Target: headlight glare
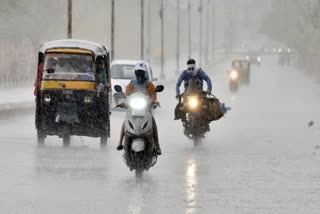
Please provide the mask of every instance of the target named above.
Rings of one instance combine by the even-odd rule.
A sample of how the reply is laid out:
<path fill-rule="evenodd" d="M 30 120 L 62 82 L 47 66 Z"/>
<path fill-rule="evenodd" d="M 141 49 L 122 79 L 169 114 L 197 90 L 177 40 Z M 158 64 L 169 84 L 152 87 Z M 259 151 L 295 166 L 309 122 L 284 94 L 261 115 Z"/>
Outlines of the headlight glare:
<path fill-rule="evenodd" d="M 89 104 L 93 102 L 93 98 L 89 96 L 85 96 L 84 99 L 84 103 Z"/>
<path fill-rule="evenodd" d="M 198 98 L 196 97 L 189 97 L 188 102 L 188 106 L 193 109 L 197 108 L 199 103 Z"/>
<path fill-rule="evenodd" d="M 236 80 L 238 77 L 238 72 L 236 70 L 232 70 L 234 71 L 231 71 L 230 76 L 231 79 Z"/>
<path fill-rule="evenodd" d="M 46 94 L 44 97 L 44 101 L 48 103 L 51 102 L 51 98 L 49 94 Z"/>
<path fill-rule="evenodd" d="M 142 109 L 146 108 L 147 104 L 146 100 L 144 98 L 140 98 L 136 97 L 137 98 L 132 98 L 129 102 L 129 107 L 135 110 L 144 110 Z"/>

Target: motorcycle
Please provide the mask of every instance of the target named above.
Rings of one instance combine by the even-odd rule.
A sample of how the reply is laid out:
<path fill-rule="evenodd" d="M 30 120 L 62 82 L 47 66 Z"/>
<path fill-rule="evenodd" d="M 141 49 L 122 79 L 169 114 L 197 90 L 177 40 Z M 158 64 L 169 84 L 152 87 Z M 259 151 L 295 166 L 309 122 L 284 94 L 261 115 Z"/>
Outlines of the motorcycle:
<path fill-rule="evenodd" d="M 118 107 L 126 109 L 126 114 L 124 124 L 125 137 L 124 150 L 124 161 L 131 171 L 135 170 L 135 174 L 137 178 L 142 177 L 143 172 L 148 170 L 156 164 L 157 160 L 157 156 L 155 152 L 154 136 L 153 131 L 153 122 L 152 109 L 159 107 L 159 104 L 154 103 L 149 96 L 141 92 L 135 92 L 126 98 L 124 103 L 116 105 Z M 158 92 L 162 92 L 164 90 L 164 86 L 158 85 L 154 93 Z M 117 85 L 114 87 L 115 91 L 123 94 L 121 86 Z"/>
<path fill-rule="evenodd" d="M 206 132 L 210 131 L 209 122 L 210 121 L 203 119 L 207 117 L 204 115 L 205 111 L 204 111 L 208 106 L 204 103 L 207 101 L 204 99 L 208 96 L 206 92 L 202 91 L 202 84 L 196 78 L 192 78 L 188 81 L 185 92 L 180 96 L 179 101 L 180 111 L 185 112 L 185 115 L 182 121 L 184 128 L 184 133 L 189 139 L 193 140 L 194 146 L 198 146 L 202 140 L 205 136 Z"/>

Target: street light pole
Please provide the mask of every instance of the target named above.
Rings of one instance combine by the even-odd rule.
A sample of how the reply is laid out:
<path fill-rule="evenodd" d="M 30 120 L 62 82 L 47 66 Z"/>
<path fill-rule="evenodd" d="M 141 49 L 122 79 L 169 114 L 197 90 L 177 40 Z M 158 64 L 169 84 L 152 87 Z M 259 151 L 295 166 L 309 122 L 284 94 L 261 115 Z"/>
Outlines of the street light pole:
<path fill-rule="evenodd" d="M 151 40 L 152 42 L 151 37 L 151 12 L 152 4 L 152 0 L 149 0 L 148 9 L 148 45 L 147 50 L 148 60 L 150 64 L 151 62 Z"/>
<path fill-rule="evenodd" d="M 164 67 L 164 0 L 161 0 L 160 19 L 161 17 L 161 71 L 160 78 L 161 80 L 165 80 Z"/>
<path fill-rule="evenodd" d="M 177 46 L 176 61 L 177 65 L 176 70 L 176 74 L 178 75 L 180 71 L 179 70 L 180 51 L 180 0 L 177 0 L 177 42 L 176 40 Z"/>
<path fill-rule="evenodd" d="M 72 0 L 68 0 L 68 5 L 67 14 L 68 20 L 67 33 L 68 39 L 71 39 L 72 37 Z"/>
<path fill-rule="evenodd" d="M 210 27 L 209 23 L 210 7 L 210 0 L 207 0 L 207 9 L 206 14 L 207 12 L 206 17 L 207 15 L 206 26 L 206 34 L 205 49 L 205 63 L 207 66 L 208 62 L 209 46 L 209 34 L 210 30 L 209 32 Z"/>
<path fill-rule="evenodd" d="M 200 0 L 199 12 L 200 18 L 200 38 L 199 43 L 200 41 L 199 48 L 199 65 L 202 65 L 202 20 L 203 4 L 203 0 Z"/>
<path fill-rule="evenodd" d="M 188 58 L 190 59 L 192 57 L 191 38 L 191 5 L 190 0 L 188 0 Z"/>
<path fill-rule="evenodd" d="M 115 42 L 114 41 L 115 35 L 114 37 L 115 31 L 115 0 L 112 0 L 111 3 L 111 61 L 113 61 L 114 57 Z"/>
<path fill-rule="evenodd" d="M 211 24 L 212 31 L 211 35 L 212 41 L 212 61 L 216 60 L 215 59 L 215 0 L 212 0 L 211 5 L 212 3 L 212 26 Z"/>
<path fill-rule="evenodd" d="M 141 51 L 140 49 L 141 57 L 142 61 L 144 58 L 144 0 L 141 0 L 141 38 L 140 36 L 141 42 L 140 40 L 141 44 L 140 44 L 141 46 Z"/>

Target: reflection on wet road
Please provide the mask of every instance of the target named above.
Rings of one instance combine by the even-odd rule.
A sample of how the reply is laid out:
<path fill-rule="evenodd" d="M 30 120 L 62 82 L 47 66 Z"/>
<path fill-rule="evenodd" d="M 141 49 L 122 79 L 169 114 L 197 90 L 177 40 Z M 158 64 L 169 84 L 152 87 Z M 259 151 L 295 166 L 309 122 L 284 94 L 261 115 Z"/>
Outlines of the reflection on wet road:
<path fill-rule="evenodd" d="M 192 214 L 196 213 L 197 207 L 197 187 L 198 183 L 197 178 L 197 165 L 196 161 L 192 158 L 189 160 L 188 160 L 186 168 L 185 181 L 185 185 L 186 197 L 187 207 L 186 214 Z"/>

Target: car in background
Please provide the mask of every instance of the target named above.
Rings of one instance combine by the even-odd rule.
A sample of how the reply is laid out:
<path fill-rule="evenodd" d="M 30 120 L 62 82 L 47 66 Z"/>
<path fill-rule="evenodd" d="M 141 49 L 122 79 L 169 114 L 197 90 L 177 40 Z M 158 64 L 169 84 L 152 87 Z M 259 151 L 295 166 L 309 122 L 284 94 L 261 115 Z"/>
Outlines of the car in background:
<path fill-rule="evenodd" d="M 116 60 L 112 62 L 110 70 L 111 70 L 111 85 L 113 86 L 118 85 L 122 87 L 122 91 L 125 91 L 125 87 L 133 80 L 136 78 L 135 75 L 135 67 L 137 63 L 142 62 L 141 60 Z M 113 107 L 120 103 L 124 101 L 125 98 L 123 94 L 115 91 L 113 89 L 112 94 L 112 101 Z M 151 67 L 148 62 L 142 61 L 146 64 L 148 69 L 147 73 L 149 81 L 157 81 L 158 79 L 153 76 L 153 72 Z"/>
<path fill-rule="evenodd" d="M 254 65 L 261 66 L 262 60 L 261 54 L 260 54 L 257 52 L 248 52 L 246 56 L 246 58 L 249 62 L 250 60 L 250 63 Z"/>

